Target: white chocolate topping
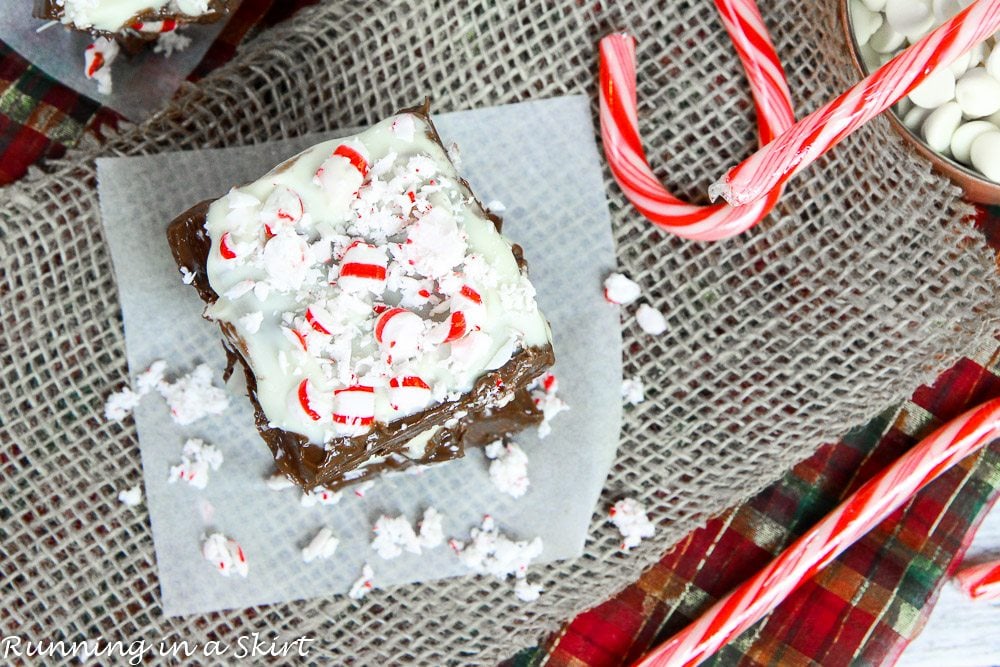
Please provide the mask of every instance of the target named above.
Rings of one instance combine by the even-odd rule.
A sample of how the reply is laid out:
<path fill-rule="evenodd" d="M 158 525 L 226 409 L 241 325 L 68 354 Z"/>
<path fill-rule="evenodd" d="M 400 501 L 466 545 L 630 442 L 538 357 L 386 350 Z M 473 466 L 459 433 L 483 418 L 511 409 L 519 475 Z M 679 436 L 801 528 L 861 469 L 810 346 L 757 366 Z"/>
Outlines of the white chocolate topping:
<path fill-rule="evenodd" d="M 56 5 L 62 8 L 61 22 L 81 28 L 91 28 L 102 31 L 115 32 L 127 27 L 129 21 L 138 15 L 150 11 L 165 9 L 171 14 L 190 16 L 199 16 L 209 12 L 208 0 L 56 0 Z"/>
<path fill-rule="evenodd" d="M 502 367 L 520 349 L 548 345 L 551 332 L 535 302 L 535 291 L 515 260 L 510 243 L 501 235 L 464 185 L 422 116 L 404 112 L 353 137 L 321 143 L 292 158 L 253 183 L 235 189 L 209 207 L 206 225 L 212 244 L 207 264 L 209 282 L 220 299 L 205 311 L 211 319 L 232 324 L 246 343 L 248 360 L 256 375 L 259 401 L 272 426 L 303 434 L 314 444 L 330 443 L 336 438 L 366 434 L 375 422 L 387 423 L 465 394 L 485 372 Z"/>

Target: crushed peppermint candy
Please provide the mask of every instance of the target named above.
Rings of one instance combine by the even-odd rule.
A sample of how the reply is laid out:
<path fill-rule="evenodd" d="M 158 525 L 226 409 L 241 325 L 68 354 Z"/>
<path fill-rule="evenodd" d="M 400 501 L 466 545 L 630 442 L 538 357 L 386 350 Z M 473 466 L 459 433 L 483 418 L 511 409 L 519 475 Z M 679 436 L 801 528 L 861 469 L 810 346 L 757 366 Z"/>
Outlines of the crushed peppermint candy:
<path fill-rule="evenodd" d="M 609 512 L 609 519 L 619 531 L 623 538 L 620 548 L 624 551 L 628 551 L 641 543 L 642 539 L 652 537 L 655 533 L 655 525 L 649 521 L 644 505 L 632 498 L 625 498 L 615 503 Z"/>
<path fill-rule="evenodd" d="M 277 371 L 257 374 L 258 401 L 273 427 L 304 434 L 311 443 L 334 448 L 342 438 L 365 436 L 378 423 L 390 423 L 468 393 L 485 372 L 503 367 L 522 350 L 550 345 L 550 333 L 535 299 L 535 291 L 515 257 L 510 242 L 503 238 L 464 184 L 442 147 L 432 137 L 430 122 L 421 114 L 401 113 L 353 137 L 321 143 L 288 160 L 255 182 L 235 189 L 210 205 L 205 224 L 213 244 L 207 263 L 208 282 L 221 297 L 204 311 L 207 318 L 232 325 L 242 336 L 258 336 L 247 357 L 252 369 L 269 369 L 277 359 Z"/>
<path fill-rule="evenodd" d="M 527 582 L 527 570 L 530 563 L 541 554 L 543 547 L 542 538 L 536 537 L 530 541 L 514 541 L 499 532 L 492 517 L 486 514 L 480 527 L 471 529 L 470 539 L 467 543 L 451 539 L 449 544 L 457 555 L 461 564 L 475 573 L 491 575 L 502 581 L 513 575 L 515 582 L 515 594 L 524 601 L 536 600 L 542 589 Z M 524 583 L 518 584 L 522 579 Z"/>
<path fill-rule="evenodd" d="M 162 360 L 157 360 L 145 371 L 136 377 L 135 390 L 127 386 L 109 396 L 105 405 L 104 415 L 107 420 L 120 422 L 137 407 L 142 397 L 154 389 L 159 387 L 162 382 L 166 366 Z"/>
<path fill-rule="evenodd" d="M 367 491 L 374 487 L 375 483 L 374 480 L 367 480 L 356 485 L 353 489 L 354 494 L 358 497 L 364 497 Z"/>
<path fill-rule="evenodd" d="M 383 515 L 376 520 L 373 530 L 375 536 L 371 543 L 371 547 L 382 559 L 389 560 L 400 556 L 405 551 L 416 554 L 421 554 L 421 546 L 420 541 L 412 526 L 404 516 L 390 517 Z"/>
<path fill-rule="evenodd" d="M 248 563 L 242 547 L 234 540 L 219 532 L 206 537 L 202 545 L 202 553 L 204 558 L 213 564 L 218 572 L 223 576 L 228 577 L 235 574 L 245 578 L 248 574 Z"/>
<path fill-rule="evenodd" d="M 538 427 L 538 438 L 543 439 L 551 433 L 551 420 L 560 413 L 570 409 L 569 405 L 557 396 L 558 388 L 558 381 L 554 373 L 545 373 L 534 381 L 528 388 L 532 399 L 536 407 L 542 411 L 543 417 Z"/>
<path fill-rule="evenodd" d="M 97 84 L 97 93 L 104 95 L 110 95 L 113 91 L 111 66 L 119 54 L 120 47 L 116 40 L 105 37 L 100 37 L 84 49 L 84 74 L 87 79 L 94 80 Z"/>
<path fill-rule="evenodd" d="M 623 400 L 626 405 L 637 405 L 645 401 L 644 385 L 640 378 L 627 378 L 623 380 L 622 385 L 621 392 Z"/>
<path fill-rule="evenodd" d="M 612 273 L 604 280 L 604 297 L 608 302 L 618 305 L 629 305 L 641 296 L 641 289 L 639 285 L 623 274 L 619 273 Z"/>
<path fill-rule="evenodd" d="M 359 600 L 364 598 L 374 587 L 374 571 L 367 562 L 363 567 L 361 576 L 353 583 L 347 595 L 352 599 Z"/>
<path fill-rule="evenodd" d="M 265 483 L 268 489 L 274 491 L 282 491 L 296 486 L 295 482 L 287 476 L 280 472 L 276 472 L 266 479 Z"/>
<path fill-rule="evenodd" d="M 229 408 L 229 396 L 224 389 L 216 387 L 212 384 L 212 369 L 206 364 L 201 364 L 190 373 L 172 383 L 163 381 L 156 386 L 159 392 L 167 402 L 173 420 L 180 425 L 188 425 L 206 416 L 219 414 Z"/>
<path fill-rule="evenodd" d="M 487 458 L 492 460 L 489 467 L 489 475 L 494 486 L 499 490 L 515 498 L 519 498 L 527 492 L 530 482 L 527 471 L 528 457 L 520 447 L 513 443 L 504 444 L 500 439 L 484 447 L 484 452 Z"/>
<path fill-rule="evenodd" d="M 186 285 L 191 285 L 194 281 L 197 275 L 186 267 L 182 265 L 179 270 L 181 274 L 182 278 L 182 283 Z"/>
<path fill-rule="evenodd" d="M 440 546 L 444 542 L 443 517 L 434 507 L 428 507 L 425 511 L 419 525 L 418 536 L 418 540 L 421 548 L 430 549 Z"/>
<path fill-rule="evenodd" d="M 329 528 L 324 527 L 318 531 L 307 546 L 302 549 L 302 558 L 305 563 L 309 563 L 314 560 L 321 559 L 325 560 L 333 556 L 339 545 L 339 541 L 334 536 L 332 532 Z"/>
<path fill-rule="evenodd" d="M 322 487 L 318 487 L 310 491 L 303 491 L 300 500 L 301 507 L 311 507 L 317 505 L 335 505 L 339 503 L 342 497 L 342 491 L 332 491 Z"/>
<path fill-rule="evenodd" d="M 643 331 L 650 335 L 656 336 L 665 332 L 668 327 L 666 319 L 662 313 L 649 305 L 644 303 L 640 305 L 635 315 L 636 320 Z"/>
<path fill-rule="evenodd" d="M 183 447 L 181 463 L 170 468 L 168 479 L 169 484 L 181 480 L 198 489 L 205 489 L 209 480 L 209 470 L 216 471 L 223 464 L 223 455 L 216 447 L 206 444 L 202 439 L 192 438 L 186 441 Z"/>
<path fill-rule="evenodd" d="M 104 409 L 104 415 L 106 420 L 119 422 L 123 421 L 138 405 L 142 396 L 135 392 L 130 387 L 125 387 L 120 390 L 111 394 L 106 401 Z"/>
<path fill-rule="evenodd" d="M 174 30 L 160 34 L 155 41 L 153 49 L 154 53 L 161 54 L 167 59 L 175 52 L 180 52 L 188 48 L 191 43 L 191 38 L 185 35 L 181 35 L 179 31 Z"/>
<path fill-rule="evenodd" d="M 142 500 L 142 489 L 140 485 L 135 485 L 135 486 L 119 492 L 117 498 L 124 506 L 133 507 L 139 505 Z"/>

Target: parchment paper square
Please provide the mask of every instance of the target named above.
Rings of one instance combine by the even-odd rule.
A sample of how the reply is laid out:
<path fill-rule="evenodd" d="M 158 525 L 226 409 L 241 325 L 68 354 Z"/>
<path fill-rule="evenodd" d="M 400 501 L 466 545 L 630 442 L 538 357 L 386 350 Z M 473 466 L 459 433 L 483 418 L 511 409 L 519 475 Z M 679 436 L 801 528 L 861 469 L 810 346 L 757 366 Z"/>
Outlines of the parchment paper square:
<path fill-rule="evenodd" d="M 348 491 L 337 506 L 300 507 L 298 490 L 268 491 L 263 480 L 273 471 L 270 454 L 254 429 L 249 400 L 236 395 L 228 412 L 183 428 L 173 423 L 161 398 L 148 395 L 135 412 L 165 614 L 178 615 L 346 592 L 366 561 L 374 567 L 377 587 L 467 574 L 448 547 L 384 562 L 370 550 L 371 525 L 380 514 L 404 514 L 414 522 L 428 505 L 444 513 L 446 535 L 462 538 L 490 512 L 505 532 L 519 538 L 543 537 L 543 561 L 580 556 L 594 507 L 614 457 L 621 420 L 621 342 L 618 311 L 602 299 L 601 280 L 616 264 L 599 158 L 587 98 L 576 96 L 435 116 L 445 143 L 456 141 L 461 148 L 461 171 L 482 201 L 500 200 L 506 205 L 504 233 L 524 247 L 541 306 L 553 329 L 561 394 L 572 408 L 554 419 L 552 435 L 540 441 L 533 431 L 516 437 L 529 456 L 530 491 L 517 501 L 492 487 L 481 451 L 471 451 L 465 459 L 431 468 L 418 475 L 400 474 L 383 478 L 361 498 Z M 186 372 L 203 360 L 221 372 L 225 361 L 216 326 L 201 318 L 202 304 L 192 289 L 182 284 L 165 239 L 165 227 L 175 216 L 202 199 L 222 196 L 231 186 L 255 179 L 280 161 L 331 135 L 316 135 L 261 146 L 97 160 L 102 217 L 114 263 L 123 312 L 128 360 L 133 376 L 161 357 L 176 372 Z M 204 491 L 166 482 L 169 467 L 178 462 L 185 438 L 200 437 L 222 449 L 226 460 Z M 200 539 L 207 530 L 220 530 L 242 543 L 251 566 L 248 579 L 222 578 L 200 555 Z M 333 559 L 304 564 L 299 551 L 321 526 L 330 526 L 342 543 Z"/>

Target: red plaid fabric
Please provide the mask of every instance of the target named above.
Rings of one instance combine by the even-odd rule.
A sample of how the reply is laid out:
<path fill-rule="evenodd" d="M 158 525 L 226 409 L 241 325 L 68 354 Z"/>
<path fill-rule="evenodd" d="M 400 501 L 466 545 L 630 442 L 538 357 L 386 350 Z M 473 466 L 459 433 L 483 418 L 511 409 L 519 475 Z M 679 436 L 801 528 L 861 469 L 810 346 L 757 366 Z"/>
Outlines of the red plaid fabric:
<path fill-rule="evenodd" d="M 573 620 L 542 644 L 511 659 L 510 665 L 615 665 L 630 662 L 698 616 L 701 611 L 756 571 L 854 489 L 901 454 L 937 424 L 986 399 L 1000 396 L 1000 350 L 1000 346 L 960 362 L 930 387 L 921 388 L 910 401 L 851 433 L 841 442 L 825 446 L 764 492 L 689 535 L 632 585 L 619 594 Z M 943 476 L 781 605 L 776 611 L 728 645 L 711 661 L 720 664 L 875 664 L 893 661 L 922 627 L 945 578 L 959 562 L 979 522 L 997 497 L 1000 477 L 1000 446 L 996 445 Z M 55 82 L 0 41 L 0 185 L 18 179 L 34 162 L 60 154 L 86 131 L 99 136 L 102 128 L 121 120 L 113 111 Z M 281 21 L 312 0 L 278 3 L 273 0 L 244 0 L 190 78 L 194 81 L 231 58 L 240 43 L 258 29 Z M 1000 248 L 1000 210 L 981 211 L 982 229 L 995 248 Z"/>

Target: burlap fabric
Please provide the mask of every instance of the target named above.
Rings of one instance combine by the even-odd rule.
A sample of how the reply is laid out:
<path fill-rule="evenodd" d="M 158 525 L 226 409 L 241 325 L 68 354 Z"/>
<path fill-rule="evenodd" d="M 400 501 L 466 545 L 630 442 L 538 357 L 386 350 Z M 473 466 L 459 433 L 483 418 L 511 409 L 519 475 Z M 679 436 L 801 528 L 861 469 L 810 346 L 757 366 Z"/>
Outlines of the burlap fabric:
<path fill-rule="evenodd" d="M 593 521 L 584 558 L 536 569 L 547 592 L 534 604 L 524 605 L 493 580 L 466 578 L 376 592 L 360 604 L 340 597 L 183 618 L 162 617 L 147 515 L 118 504 L 116 492 L 141 480 L 135 428 L 105 423 L 100 416 L 105 395 L 127 379 L 120 316 L 95 193 L 93 157 L 244 144 L 369 123 L 428 94 L 442 111 L 595 90 L 597 39 L 610 30 L 628 28 L 639 37 L 641 125 L 659 170 L 680 192 L 696 198 L 721 171 L 749 152 L 754 143 L 752 109 L 742 74 L 710 1 L 575 3 L 486 0 L 431 2 L 327 2 L 254 39 L 233 62 L 182 93 L 167 111 L 142 126 L 127 128 L 107 144 L 82 146 L 0 192 L 0 228 L 3 385 L 0 391 L 2 631 L 31 639 L 232 640 L 253 631 L 317 637 L 311 654 L 355 663 L 486 664 L 536 640 L 563 620 L 622 587 L 686 532 L 774 480 L 796 460 L 908 393 L 995 330 L 998 312 L 992 259 L 972 228 L 958 192 L 910 156 L 883 120 L 871 123 L 794 183 L 771 219 L 739 239 L 708 246 L 681 241 L 656 231 L 625 203 L 610 177 L 606 181 L 622 266 L 669 317 L 670 330 L 656 339 L 641 333 L 631 317 L 624 319 L 626 372 L 645 380 L 649 400 L 628 413 L 616 463 Z M 771 0 L 763 8 L 789 76 L 799 113 L 817 105 L 854 79 L 837 28 L 835 2 L 791 3 Z M 658 535 L 627 556 L 618 551 L 618 534 L 604 522 L 607 505 L 625 494 L 649 502 Z"/>

